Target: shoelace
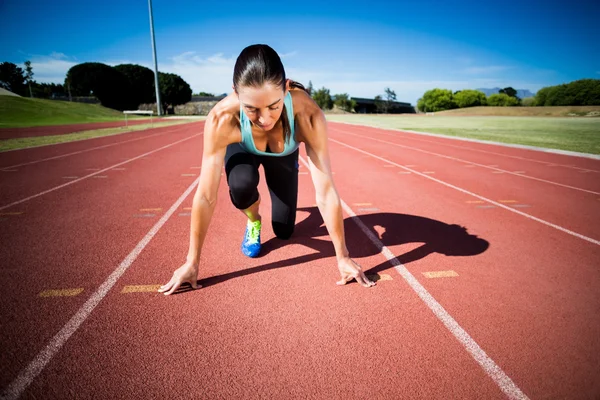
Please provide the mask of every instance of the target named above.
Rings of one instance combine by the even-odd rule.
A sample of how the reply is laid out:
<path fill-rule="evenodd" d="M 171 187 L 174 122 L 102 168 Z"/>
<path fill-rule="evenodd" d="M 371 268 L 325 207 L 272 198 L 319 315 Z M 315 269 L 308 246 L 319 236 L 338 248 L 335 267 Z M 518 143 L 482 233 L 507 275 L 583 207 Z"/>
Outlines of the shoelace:
<path fill-rule="evenodd" d="M 260 229 L 260 223 L 250 223 L 248 227 L 247 234 L 247 242 L 251 244 L 257 243 L 259 239 Z"/>

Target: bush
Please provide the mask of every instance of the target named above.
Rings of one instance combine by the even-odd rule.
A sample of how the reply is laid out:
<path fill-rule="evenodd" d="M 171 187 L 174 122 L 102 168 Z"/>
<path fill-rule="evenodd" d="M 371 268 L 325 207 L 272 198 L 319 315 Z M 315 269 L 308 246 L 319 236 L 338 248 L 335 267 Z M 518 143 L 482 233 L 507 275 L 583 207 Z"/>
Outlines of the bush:
<path fill-rule="evenodd" d="M 431 112 L 440 111 L 457 108 L 457 105 L 454 99 L 452 91 L 449 90 L 436 88 L 425 92 L 422 98 L 418 100 L 417 106 L 420 111 L 425 112 Z"/>
<path fill-rule="evenodd" d="M 534 106 L 536 105 L 536 101 L 535 97 L 528 97 L 523 99 L 522 98 L 521 105 L 524 106 L 529 107 Z"/>
<path fill-rule="evenodd" d="M 322 110 L 328 110 L 332 109 L 333 105 L 333 101 L 330 94 L 330 90 L 324 87 L 316 91 L 315 91 L 312 97 Z"/>
<path fill-rule="evenodd" d="M 479 106 L 485 106 L 487 103 L 487 99 L 484 93 L 480 91 L 474 90 L 463 90 L 454 94 L 454 100 L 458 107 L 461 108 Z"/>
<path fill-rule="evenodd" d="M 337 106 L 341 109 L 348 112 L 353 112 L 355 107 L 356 107 L 356 101 L 352 100 L 347 93 L 343 93 L 345 94 L 338 94 L 334 96 L 335 99 L 334 104 Z"/>
<path fill-rule="evenodd" d="M 583 79 L 568 83 L 554 86 L 544 87 L 537 92 L 535 97 L 537 106 L 573 106 L 600 105 L 600 79 Z"/>
<path fill-rule="evenodd" d="M 518 106 L 520 101 L 516 98 L 503 93 L 499 93 L 490 95 L 487 99 L 487 104 L 490 106 Z"/>

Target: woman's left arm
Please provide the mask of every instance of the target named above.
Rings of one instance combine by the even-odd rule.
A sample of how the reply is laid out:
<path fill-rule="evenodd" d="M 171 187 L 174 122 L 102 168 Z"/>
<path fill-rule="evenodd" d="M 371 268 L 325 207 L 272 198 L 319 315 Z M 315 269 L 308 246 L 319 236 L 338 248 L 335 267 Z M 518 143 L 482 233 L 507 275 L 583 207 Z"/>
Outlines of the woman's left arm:
<path fill-rule="evenodd" d="M 350 258 L 348 250 L 346 246 L 341 202 L 332 178 L 327 136 L 327 128 L 325 116 L 320 109 L 301 122 L 304 141 L 309 161 L 309 167 L 316 194 L 316 202 L 334 246 L 339 269 L 342 279 L 336 283 L 341 286 L 354 279 L 366 288 L 376 284 L 367 278 L 359 265 Z"/>

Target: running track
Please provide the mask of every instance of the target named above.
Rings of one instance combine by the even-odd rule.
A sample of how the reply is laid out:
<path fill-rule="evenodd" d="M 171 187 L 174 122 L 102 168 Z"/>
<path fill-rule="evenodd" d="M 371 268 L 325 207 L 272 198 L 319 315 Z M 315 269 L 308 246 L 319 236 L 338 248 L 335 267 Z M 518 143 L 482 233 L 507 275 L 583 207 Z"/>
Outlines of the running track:
<path fill-rule="evenodd" d="M 191 202 L 201 162 L 203 121 L 71 143 L 0 154 L 1 327 L 0 384 L 3 398 L 87 399 L 96 398 L 360 398 L 493 399 L 497 398 L 594 399 L 600 398 L 600 212 L 600 161 L 342 124 L 329 124 L 330 150 L 336 186 L 344 203 L 347 243 L 351 254 L 369 274 L 379 274 L 378 286 L 367 290 L 354 283 L 340 288 L 332 247 L 314 203 L 314 191 L 306 165 L 301 163 L 298 219 L 295 237 L 286 243 L 272 237 L 267 190 L 262 179 L 264 256 L 247 260 L 238 249 L 246 219 L 230 204 L 224 175 L 219 191 L 220 198 L 204 247 L 200 275 L 201 289 L 167 297 L 154 292 L 183 261 L 187 251 Z"/>
<path fill-rule="evenodd" d="M 101 129 L 119 127 L 125 127 L 125 121 L 116 121 L 114 122 L 102 122 L 94 123 L 74 124 L 62 125 L 44 126 L 17 128 L 0 128 L 0 139 L 21 138 L 29 137 L 46 136 L 59 135 L 95 129 Z M 148 123 L 150 119 L 136 119 L 128 121 L 128 125 L 134 125 Z"/>

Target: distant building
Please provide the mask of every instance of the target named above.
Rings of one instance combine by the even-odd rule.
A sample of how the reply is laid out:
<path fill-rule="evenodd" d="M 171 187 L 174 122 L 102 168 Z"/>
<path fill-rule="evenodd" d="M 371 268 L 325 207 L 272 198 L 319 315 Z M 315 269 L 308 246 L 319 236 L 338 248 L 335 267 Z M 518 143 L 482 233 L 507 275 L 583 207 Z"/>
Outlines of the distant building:
<path fill-rule="evenodd" d="M 352 97 L 350 98 L 356 102 L 355 113 L 382 113 L 385 111 L 379 110 L 374 99 Z M 409 103 L 393 101 L 389 102 L 385 100 L 381 100 L 382 106 L 388 105 L 387 113 L 391 114 L 395 114 L 406 113 L 415 114 L 416 112 L 413 106 Z"/>

